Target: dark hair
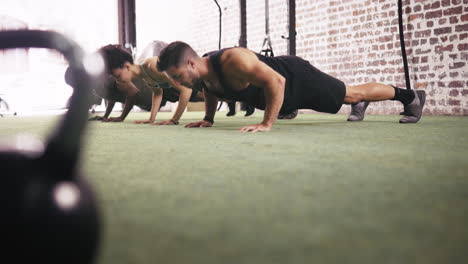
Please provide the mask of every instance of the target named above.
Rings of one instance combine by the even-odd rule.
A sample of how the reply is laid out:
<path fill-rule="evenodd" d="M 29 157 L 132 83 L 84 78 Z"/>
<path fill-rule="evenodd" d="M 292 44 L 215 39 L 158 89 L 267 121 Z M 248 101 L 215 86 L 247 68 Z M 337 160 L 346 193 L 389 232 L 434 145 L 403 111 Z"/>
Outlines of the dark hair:
<path fill-rule="evenodd" d="M 98 53 L 102 55 L 104 59 L 106 67 L 106 70 L 110 75 L 113 69 L 122 68 L 126 62 L 133 64 L 134 62 L 132 55 L 127 51 L 124 49 L 119 45 L 110 44 L 102 47 L 98 50 Z"/>
<path fill-rule="evenodd" d="M 159 56 L 159 60 L 157 66 L 158 70 L 162 72 L 173 66 L 177 67 L 188 60 L 190 58 L 197 57 L 196 52 L 186 43 L 180 41 L 176 41 L 171 43 L 162 50 Z"/>

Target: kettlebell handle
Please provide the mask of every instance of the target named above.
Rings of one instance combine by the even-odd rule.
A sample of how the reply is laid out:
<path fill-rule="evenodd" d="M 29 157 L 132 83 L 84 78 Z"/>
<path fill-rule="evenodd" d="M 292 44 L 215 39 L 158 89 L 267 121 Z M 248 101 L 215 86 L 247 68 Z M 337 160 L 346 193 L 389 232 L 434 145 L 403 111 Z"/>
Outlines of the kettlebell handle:
<path fill-rule="evenodd" d="M 0 31 L 0 49 L 21 48 L 44 48 L 53 49 L 64 55 L 77 82 L 70 100 L 69 109 L 55 130 L 49 138 L 43 155 L 39 158 L 41 166 L 46 166 L 48 170 L 53 170 L 52 175 L 57 175 L 57 177 L 73 177 L 79 155 L 80 147 L 82 136 L 87 124 L 88 109 L 91 97 L 91 89 L 94 88 L 101 76 L 95 76 L 88 73 L 83 66 L 84 53 L 78 44 L 59 33 L 50 31 L 32 30 L 15 30 L 13 31 Z"/>

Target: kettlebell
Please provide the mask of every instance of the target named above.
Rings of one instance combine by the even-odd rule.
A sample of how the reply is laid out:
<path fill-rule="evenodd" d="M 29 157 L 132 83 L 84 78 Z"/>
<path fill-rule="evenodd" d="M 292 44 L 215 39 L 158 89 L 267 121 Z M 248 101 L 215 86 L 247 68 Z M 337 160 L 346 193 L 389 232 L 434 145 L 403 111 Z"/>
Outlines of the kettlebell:
<path fill-rule="evenodd" d="M 68 263 L 86 264 L 95 262 L 97 256 L 100 233 L 100 221 L 97 202 L 94 192 L 83 176 L 79 166 L 79 158 L 80 148 L 87 122 L 88 107 L 91 96 L 90 90 L 101 82 L 103 75 L 95 72 L 91 73 L 84 65 L 84 52 L 78 45 L 61 34 L 50 31 L 30 30 L 0 31 L 0 49 L 23 48 L 44 48 L 53 49 L 64 55 L 70 66 L 73 75 L 77 82 L 74 87 L 68 110 L 59 124 L 42 148 L 39 144 L 32 144 L 35 140 L 20 138 L 10 141 L 9 146 L 0 146 L 0 178 L 1 182 L 0 201 L 1 205 L 0 232 L 3 243 L 0 263 Z"/>

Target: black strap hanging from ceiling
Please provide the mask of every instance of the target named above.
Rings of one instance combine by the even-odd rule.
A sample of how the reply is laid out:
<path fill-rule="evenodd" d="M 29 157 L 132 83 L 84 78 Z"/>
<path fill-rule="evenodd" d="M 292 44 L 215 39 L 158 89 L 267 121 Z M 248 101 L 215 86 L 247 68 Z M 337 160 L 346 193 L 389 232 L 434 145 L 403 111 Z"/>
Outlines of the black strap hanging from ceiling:
<path fill-rule="evenodd" d="M 218 8 L 219 12 L 219 34 L 218 49 L 221 49 L 221 45 L 222 31 L 222 10 L 217 0 L 214 0 L 214 1 Z M 218 106 L 217 111 L 219 111 L 222 105 L 222 101 L 221 101 Z"/>
<path fill-rule="evenodd" d="M 271 57 L 274 56 L 273 47 L 272 49 L 271 41 L 269 33 L 269 0 L 265 0 L 265 38 L 262 45 L 262 49 L 260 52 L 260 54 Z"/>
<path fill-rule="evenodd" d="M 403 61 L 404 67 L 406 84 L 406 88 L 410 91 L 411 87 L 409 72 L 407 57 L 405 45 L 404 33 L 403 28 L 403 15 L 402 4 L 402 0 L 398 0 L 398 15 L 399 27 L 400 43 Z"/>
<path fill-rule="evenodd" d="M 221 45 L 222 31 L 222 11 L 220 6 L 217 0 L 214 0 L 214 1 L 216 4 L 219 10 L 219 34 L 218 49 L 221 49 Z"/>

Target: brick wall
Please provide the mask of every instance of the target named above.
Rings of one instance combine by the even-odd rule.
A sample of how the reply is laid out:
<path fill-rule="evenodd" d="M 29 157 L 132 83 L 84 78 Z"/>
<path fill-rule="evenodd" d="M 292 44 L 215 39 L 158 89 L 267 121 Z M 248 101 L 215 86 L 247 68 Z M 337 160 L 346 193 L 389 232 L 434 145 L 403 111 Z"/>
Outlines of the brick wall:
<path fill-rule="evenodd" d="M 370 82 L 380 82 L 405 87 L 405 82 L 399 40 L 397 17 L 397 0 L 296 0 L 297 55 L 308 60 L 319 69 L 342 80 L 350 86 Z M 403 2 L 406 44 L 412 84 L 415 89 L 425 89 L 428 95 L 425 114 L 442 115 L 468 115 L 468 0 L 407 0 Z M 218 48 L 218 11 L 214 2 L 196 1 L 191 25 L 187 27 L 187 40 L 200 53 Z M 287 41 L 281 37 L 288 35 L 287 20 L 287 0 L 270 0 L 270 34 L 275 55 L 287 54 Z M 259 52 L 265 35 L 264 0 L 249 0 L 247 4 L 247 20 L 248 48 Z M 223 24 L 222 47 L 234 46 L 238 44 L 239 36 L 239 0 L 218 0 L 223 10 Z M 401 104 L 389 101 L 370 104 L 369 113 L 380 114 L 396 114 L 402 110 Z M 349 112 L 349 105 L 342 108 L 341 113 Z"/>

